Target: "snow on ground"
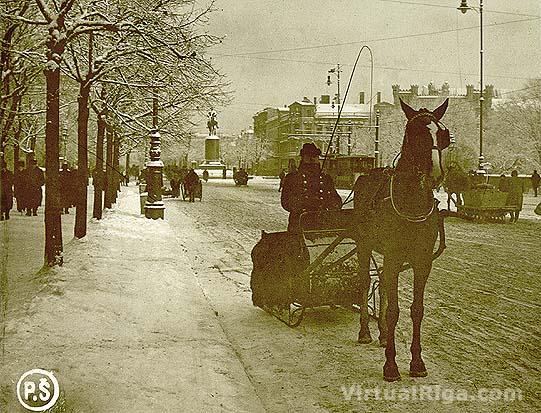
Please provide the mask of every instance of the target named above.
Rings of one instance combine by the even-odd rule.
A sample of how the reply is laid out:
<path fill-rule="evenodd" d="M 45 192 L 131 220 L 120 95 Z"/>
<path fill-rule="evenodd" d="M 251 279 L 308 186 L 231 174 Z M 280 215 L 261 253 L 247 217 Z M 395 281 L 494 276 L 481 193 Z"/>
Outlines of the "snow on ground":
<path fill-rule="evenodd" d="M 0 376 L 0 411 L 23 412 L 15 397 L 15 384 L 22 373 L 35 367 L 53 371 L 60 383 L 62 411 L 79 412 L 96 412 L 261 411 L 259 401 L 236 356 L 216 319 L 216 315 L 194 277 L 183 251 L 167 221 L 146 219 L 139 214 L 139 196 L 135 188 L 124 189 L 116 207 L 104 214 L 103 220 L 90 222 L 87 238 L 72 242 L 66 249 L 64 267 L 40 273 L 34 280 L 34 296 L 20 312 L 15 309 L 8 315 L 3 339 L 2 368 Z"/>

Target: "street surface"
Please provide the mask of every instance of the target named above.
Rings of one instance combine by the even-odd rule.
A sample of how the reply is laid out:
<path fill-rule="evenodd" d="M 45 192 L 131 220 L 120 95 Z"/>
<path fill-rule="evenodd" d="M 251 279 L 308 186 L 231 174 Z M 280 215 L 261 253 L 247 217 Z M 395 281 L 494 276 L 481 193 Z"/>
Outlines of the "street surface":
<path fill-rule="evenodd" d="M 541 387 L 539 382 L 540 302 L 539 222 L 530 211 L 523 213 L 532 220 L 522 220 L 517 224 L 482 224 L 453 219 L 446 220 L 447 250 L 434 264 L 425 295 L 425 315 L 422 331 L 423 354 L 429 373 L 428 378 L 412 380 L 407 375 L 411 329 L 409 308 L 412 298 L 411 272 L 406 272 L 400 276 L 400 301 L 401 315 L 397 331 L 397 359 L 403 378 L 400 384 L 387 384 L 382 381 L 383 350 L 374 342 L 370 345 L 356 344 L 358 315 L 348 310 L 324 308 L 310 310 L 299 328 L 291 329 L 251 304 L 249 281 L 251 266 L 250 252 L 260 236 L 260 230 L 279 231 L 286 229 L 287 213 L 280 208 L 277 181 L 256 178 L 246 187 L 235 187 L 231 181 L 215 180 L 204 184 L 202 202 L 187 203 L 177 199 L 166 199 L 166 217 L 177 230 L 179 239 L 186 245 L 198 279 L 220 317 L 223 328 L 236 351 L 267 410 L 272 412 L 295 411 L 438 411 L 505 412 L 538 410 Z M 439 402 L 414 402 L 404 403 L 345 398 L 340 387 L 358 385 L 363 388 L 409 386 L 417 384 L 438 386 L 473 393 L 482 388 L 513 388 L 522 391 L 522 401 L 507 403 L 456 402 L 450 405 Z M 377 338 L 377 324 L 371 320 L 372 337 Z M 534 205 L 533 197 L 524 204 Z"/>
<path fill-rule="evenodd" d="M 412 297 L 411 272 L 400 275 L 400 317 L 396 335 L 401 382 L 385 383 L 382 378 L 384 351 L 375 341 L 368 345 L 357 344 L 358 315 L 349 309 L 324 307 L 309 310 L 300 326 L 293 329 L 251 304 L 250 277 L 252 266 L 250 254 L 262 231 L 283 231 L 287 224 L 287 214 L 279 205 L 278 179 L 256 178 L 250 180 L 247 187 L 236 187 L 231 180 L 216 179 L 203 184 L 203 202 L 190 203 L 166 197 L 165 221 L 150 221 L 139 216 L 137 187 L 123 188 L 118 207 L 106 213 L 102 221 L 89 223 L 89 236 L 66 245 L 64 266 L 33 278 L 32 272 L 42 264 L 28 254 L 18 265 L 22 268 L 28 257 L 29 273 L 9 273 L 9 284 L 17 297 L 10 296 L 7 318 L 3 319 L 0 411 L 21 412 L 12 389 L 22 371 L 37 367 L 52 369 L 61 381 L 63 391 L 57 412 L 177 412 L 182 411 L 287 412 L 527 412 L 540 410 L 539 354 L 540 282 L 539 232 L 541 221 L 532 212 L 536 199 L 526 195 L 523 216 L 517 224 L 484 224 L 452 219 L 446 221 L 447 249 L 435 263 L 425 292 L 425 316 L 422 328 L 423 354 L 429 377 L 411 380 L 407 374 L 410 359 L 411 325 L 409 307 Z M 494 396 L 492 400 L 472 400 L 482 391 L 500 392 L 508 388 L 517 392 L 518 401 L 506 401 Z M 23 247 L 42 251 L 39 230 L 24 238 Z M 23 217 L 14 216 L 10 228 L 29 232 Z M 63 218 L 65 233 L 72 233 L 71 216 Z M 377 323 L 370 321 L 372 336 L 377 339 Z M 469 402 L 456 397 L 466 391 Z M 129 211 L 122 205 L 129 200 Z M 344 199 L 349 191 L 340 191 Z"/>

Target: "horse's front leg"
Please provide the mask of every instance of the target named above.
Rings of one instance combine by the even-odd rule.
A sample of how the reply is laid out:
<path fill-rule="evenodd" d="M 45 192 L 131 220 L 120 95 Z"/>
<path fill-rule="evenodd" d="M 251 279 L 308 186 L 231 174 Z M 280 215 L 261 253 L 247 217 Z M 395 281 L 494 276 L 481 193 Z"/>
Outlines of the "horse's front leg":
<path fill-rule="evenodd" d="M 387 323 L 386 316 L 387 318 L 388 301 L 386 292 L 383 286 L 383 277 L 381 273 L 379 276 L 379 288 L 378 286 L 379 294 L 379 302 L 380 302 L 378 319 L 379 341 L 380 347 L 385 347 L 387 340 Z"/>
<path fill-rule="evenodd" d="M 413 327 L 413 335 L 410 349 L 412 357 L 410 364 L 410 371 L 409 373 L 411 377 L 423 377 L 427 376 L 427 371 L 421 356 L 421 345 L 420 340 L 421 324 L 424 314 L 424 292 L 427 280 L 431 270 L 431 261 L 426 263 L 418 264 L 413 265 L 414 275 L 414 281 L 413 302 L 410 309 Z"/>
<path fill-rule="evenodd" d="M 395 329 L 399 316 L 398 293 L 398 280 L 399 270 L 402 263 L 397 260 L 391 261 L 385 257 L 384 262 L 383 285 L 384 293 L 387 297 L 388 303 L 386 318 L 387 326 L 387 339 L 385 353 L 386 357 L 386 361 L 383 368 L 384 378 L 385 381 L 393 381 L 400 380 L 400 374 L 395 359 L 396 355 L 395 342 Z"/>
<path fill-rule="evenodd" d="M 370 259 L 371 251 L 365 248 L 361 243 L 357 243 L 357 254 L 359 265 L 358 271 L 359 283 L 358 282 L 359 288 L 358 295 L 359 293 L 360 319 L 360 330 L 358 336 L 358 342 L 364 344 L 372 343 L 372 338 L 369 329 L 368 298 L 368 293 L 370 286 Z"/>

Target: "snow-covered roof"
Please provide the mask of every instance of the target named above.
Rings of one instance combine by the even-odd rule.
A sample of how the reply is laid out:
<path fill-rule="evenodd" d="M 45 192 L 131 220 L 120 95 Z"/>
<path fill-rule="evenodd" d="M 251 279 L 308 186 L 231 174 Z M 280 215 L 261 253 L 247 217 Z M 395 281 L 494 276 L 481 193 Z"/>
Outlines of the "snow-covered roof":
<path fill-rule="evenodd" d="M 370 115 L 370 104 L 351 104 L 345 103 L 340 106 L 343 106 L 341 114 L 341 118 L 368 118 Z M 317 104 L 316 106 L 315 117 L 337 117 L 339 109 L 338 105 L 334 104 Z"/>
<path fill-rule="evenodd" d="M 298 104 L 304 106 L 311 106 L 315 105 L 311 102 L 307 101 L 295 101 L 288 106 L 292 106 L 294 104 Z"/>

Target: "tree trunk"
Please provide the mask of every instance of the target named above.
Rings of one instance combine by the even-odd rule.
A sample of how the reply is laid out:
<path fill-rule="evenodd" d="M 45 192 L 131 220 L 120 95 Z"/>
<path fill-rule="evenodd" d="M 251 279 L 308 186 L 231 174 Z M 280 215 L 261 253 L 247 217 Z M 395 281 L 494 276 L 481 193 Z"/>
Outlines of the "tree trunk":
<path fill-rule="evenodd" d="M 104 139 L 106 124 L 103 114 L 98 114 L 98 121 L 96 145 L 96 158 L 94 176 L 94 194 L 93 217 L 97 219 L 102 219 L 103 202 L 104 176 L 103 169 Z"/>
<path fill-rule="evenodd" d="M 19 163 L 20 159 L 20 147 L 18 141 L 15 141 L 15 143 L 13 147 L 13 166 L 14 174 L 16 170 L 17 172 L 17 167 Z"/>
<path fill-rule="evenodd" d="M 129 150 L 126 154 L 125 163 L 125 178 L 126 186 L 128 186 L 130 177 L 130 154 Z"/>
<path fill-rule="evenodd" d="M 114 188 L 112 173 L 113 143 L 113 132 L 107 127 L 106 134 L 106 170 L 105 179 L 104 194 L 105 198 L 104 203 L 104 208 L 110 209 L 112 207 L 112 203 L 111 188 Z"/>
<path fill-rule="evenodd" d="M 47 96 L 46 125 L 46 148 L 45 211 L 45 264 L 49 266 L 61 265 L 63 261 L 62 254 L 63 248 L 62 239 L 59 180 L 59 126 L 60 122 L 59 115 L 59 103 L 60 71 L 58 66 L 54 69 L 45 69 Z"/>
<path fill-rule="evenodd" d="M 80 93 L 78 99 L 78 166 L 77 181 L 76 211 L 74 235 L 77 239 L 86 236 L 87 228 L 87 197 L 88 175 L 88 150 L 87 143 L 89 111 L 88 103 L 90 91 L 90 84 L 86 83 L 80 87 Z"/>
<path fill-rule="evenodd" d="M 120 182 L 121 178 L 120 167 L 120 139 L 117 132 L 114 136 L 113 147 L 113 164 L 114 186 L 114 191 L 112 191 L 112 197 L 113 203 L 116 203 L 118 194 L 120 190 Z"/>

